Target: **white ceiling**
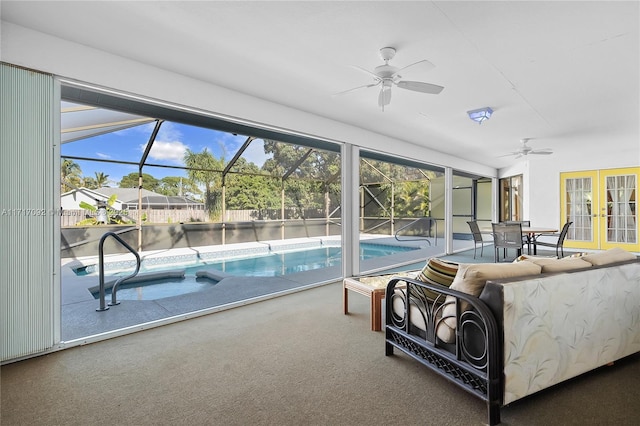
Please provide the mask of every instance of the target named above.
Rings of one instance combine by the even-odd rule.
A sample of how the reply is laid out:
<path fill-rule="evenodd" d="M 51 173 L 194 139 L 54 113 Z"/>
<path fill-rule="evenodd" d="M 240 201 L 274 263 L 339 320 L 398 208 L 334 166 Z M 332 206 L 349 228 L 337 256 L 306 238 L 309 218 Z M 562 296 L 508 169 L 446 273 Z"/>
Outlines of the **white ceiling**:
<path fill-rule="evenodd" d="M 531 138 L 532 148 L 552 148 L 557 156 L 570 155 L 577 150 L 619 149 L 615 144 L 639 144 L 640 100 L 640 2 L 515 1 L 431 2 L 378 1 L 360 2 L 343 1 L 169 2 L 1 2 L 3 20 L 224 87 L 497 168 L 519 161 L 502 155 L 518 148 L 520 138 Z M 437 66 L 426 72 L 418 66 L 402 74 L 407 79 L 428 82 L 446 87 L 440 95 L 423 94 L 394 87 L 391 103 L 383 113 L 377 105 L 378 88 L 362 89 L 336 97 L 332 94 L 372 82 L 368 75 L 350 66 L 354 65 L 371 70 L 382 63 L 378 49 L 389 45 L 398 51 L 391 64 L 402 67 L 426 58 Z M 492 118 L 480 126 L 469 119 L 465 111 L 487 106 L 495 110 Z"/>

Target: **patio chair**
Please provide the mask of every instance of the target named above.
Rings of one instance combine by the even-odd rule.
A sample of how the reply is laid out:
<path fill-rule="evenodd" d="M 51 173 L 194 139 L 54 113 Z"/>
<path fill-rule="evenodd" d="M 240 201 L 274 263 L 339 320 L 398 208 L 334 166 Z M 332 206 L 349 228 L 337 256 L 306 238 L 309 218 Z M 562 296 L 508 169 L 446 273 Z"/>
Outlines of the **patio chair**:
<path fill-rule="evenodd" d="M 530 251 L 532 243 L 533 243 L 533 239 L 531 239 L 529 234 L 524 234 L 522 235 L 523 245 L 525 245 L 526 244 Z M 510 224 L 515 224 L 520 223 L 522 227 L 531 227 L 531 223 L 529 220 L 523 221 L 505 221 L 501 223 Z"/>
<path fill-rule="evenodd" d="M 499 249 L 503 248 L 503 258 L 506 258 L 507 254 L 507 250 L 512 248 L 516 250 L 518 257 L 522 254 L 523 243 L 522 234 L 522 226 L 520 222 L 511 224 L 503 223 L 492 223 L 494 246 L 494 262 L 499 262 Z"/>
<path fill-rule="evenodd" d="M 554 247 L 556 252 L 556 257 L 560 258 L 564 257 L 563 248 L 564 241 L 568 232 L 570 225 L 571 227 L 572 222 L 566 222 L 559 234 L 542 234 L 537 238 L 533 241 L 534 247 L 534 252 L 537 252 L 537 246 Z M 557 237 L 557 240 L 554 242 L 541 241 L 537 240 L 541 237 Z"/>
<path fill-rule="evenodd" d="M 477 244 L 479 243 L 481 247 L 481 257 L 483 256 L 483 252 L 484 242 L 482 234 L 480 231 L 477 221 L 467 221 L 468 224 L 472 233 L 474 242 L 474 260 L 476 257 L 476 252 Z"/>

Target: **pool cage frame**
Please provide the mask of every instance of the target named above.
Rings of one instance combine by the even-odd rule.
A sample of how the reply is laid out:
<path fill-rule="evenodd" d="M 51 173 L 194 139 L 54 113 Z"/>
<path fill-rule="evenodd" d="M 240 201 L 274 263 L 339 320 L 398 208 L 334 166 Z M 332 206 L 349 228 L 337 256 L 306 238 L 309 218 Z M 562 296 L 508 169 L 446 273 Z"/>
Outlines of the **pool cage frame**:
<path fill-rule="evenodd" d="M 300 204 L 294 207 L 297 211 L 297 219 L 303 221 L 305 236 L 318 236 L 319 230 L 308 231 L 312 221 L 320 219 L 323 223 L 323 236 L 340 235 L 341 219 L 341 200 L 332 199 L 332 188 L 340 184 L 341 173 L 339 158 L 335 165 L 339 168 L 336 172 L 322 176 L 303 177 L 297 173 L 302 165 L 320 151 L 333 152 L 305 145 L 304 141 L 285 141 L 249 135 L 222 169 L 202 168 L 149 163 L 148 159 L 165 119 L 150 119 L 146 117 L 140 122 L 128 127 L 154 122 L 154 126 L 139 162 L 61 155 L 61 159 L 112 163 L 138 166 L 138 200 L 135 228 L 130 225 L 118 226 L 115 232 L 121 234 L 136 230 L 135 242 L 128 240 L 141 252 L 145 247 L 143 228 L 150 225 L 143 223 L 143 171 L 145 167 L 168 168 L 219 174 L 220 208 L 220 244 L 229 243 L 227 232 L 231 223 L 227 221 L 228 178 L 233 174 L 258 176 L 279 181 L 280 195 L 279 218 L 263 220 L 252 220 L 253 237 L 246 241 L 261 241 L 255 226 L 260 223 L 279 222 L 280 228 L 278 238 L 283 240 L 287 238 L 285 230 L 292 219 L 288 213 L 286 186 L 287 181 L 295 180 L 321 182 L 324 192 L 323 218 L 310 217 Z M 411 223 L 417 219 L 428 216 L 431 209 L 429 199 L 425 200 L 424 214 L 412 214 L 407 217 L 398 216 L 395 200 L 397 186 L 404 182 L 416 182 L 430 186 L 431 178 L 427 172 L 416 165 L 409 166 L 388 162 L 390 166 L 402 167 L 404 171 L 410 167 L 418 171 L 419 177 L 411 180 L 399 179 L 392 173 L 385 173 L 375 161 L 362 157 L 360 161 L 360 205 L 359 220 L 361 232 L 393 236 L 396 232 L 396 222 L 401 223 L 402 232 L 415 235 L 422 231 L 422 226 L 410 229 Z M 301 153 L 277 176 L 261 173 L 238 172 L 233 169 L 252 142 L 259 139 L 301 147 Z M 88 239 L 74 242 L 72 237 L 67 247 L 76 249 L 86 243 L 93 242 L 97 236 L 92 236 Z M 377 178 L 366 180 L 363 176 L 362 169 L 367 166 Z M 78 190 L 83 190 L 65 181 L 64 183 Z M 88 139 L 86 135 L 72 140 Z M 211 130 L 226 131 L 205 126 Z M 109 127 L 109 123 L 104 123 L 103 127 Z M 268 235 L 275 236 L 272 231 Z M 99 134 L 108 132 L 103 130 Z"/>

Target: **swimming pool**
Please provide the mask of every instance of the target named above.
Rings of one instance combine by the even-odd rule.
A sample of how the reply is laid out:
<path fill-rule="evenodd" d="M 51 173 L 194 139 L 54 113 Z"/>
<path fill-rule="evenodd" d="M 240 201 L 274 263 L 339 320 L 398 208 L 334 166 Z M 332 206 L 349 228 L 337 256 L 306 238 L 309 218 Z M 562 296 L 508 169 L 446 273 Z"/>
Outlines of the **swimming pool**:
<path fill-rule="evenodd" d="M 205 268 L 214 268 L 231 275 L 242 276 L 279 276 L 299 272 L 340 265 L 341 261 L 341 246 L 327 246 L 319 247 L 315 246 L 298 249 L 276 250 L 271 249 L 260 253 L 219 253 L 215 255 L 195 255 L 176 257 L 169 256 L 151 259 L 143 259 L 140 272 L 146 272 L 179 269 L 185 269 L 185 274 L 193 274 Z M 364 243 L 360 243 L 360 260 L 390 255 L 417 249 L 413 247 L 409 247 Z M 118 276 L 128 274 L 135 265 L 133 261 L 120 262 L 104 264 L 105 274 Z M 81 276 L 98 274 L 97 263 L 73 268 L 75 274 Z"/>
<path fill-rule="evenodd" d="M 118 290 L 118 300 L 151 300 L 200 291 L 209 288 L 217 283 L 216 279 L 196 277 L 198 271 L 220 271 L 223 275 L 257 277 L 275 277 L 341 265 L 341 246 L 315 246 L 300 249 L 268 250 L 259 253 L 243 254 L 236 252 L 226 252 L 227 258 L 218 253 L 214 256 L 205 254 L 176 257 L 172 256 L 150 259 L 143 259 L 140 272 L 144 273 L 179 270 L 184 270 L 184 277 L 146 280 L 136 283 L 123 283 Z M 417 248 L 380 244 L 360 243 L 360 259 L 362 260 L 415 250 Z M 106 281 L 115 277 L 129 274 L 136 265 L 131 261 L 104 264 Z M 72 268 L 77 276 L 98 276 L 97 264 L 83 266 Z M 95 291 L 91 291 L 95 298 L 99 297 Z"/>

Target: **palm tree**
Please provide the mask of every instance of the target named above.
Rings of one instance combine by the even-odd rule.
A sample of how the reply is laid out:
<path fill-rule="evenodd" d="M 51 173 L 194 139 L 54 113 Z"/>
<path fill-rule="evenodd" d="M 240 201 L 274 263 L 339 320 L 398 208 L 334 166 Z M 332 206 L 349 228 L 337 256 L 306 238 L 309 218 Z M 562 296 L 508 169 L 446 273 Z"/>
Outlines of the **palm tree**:
<path fill-rule="evenodd" d="M 205 189 L 205 207 L 209 212 L 210 218 L 214 219 L 220 209 L 218 205 L 221 200 L 217 196 L 221 191 L 221 183 L 222 171 L 224 168 L 224 158 L 218 159 L 206 148 L 202 152 L 197 153 L 187 149 L 184 156 L 184 160 L 185 164 L 188 169 L 188 175 L 191 180 L 198 184 L 204 185 Z"/>
<path fill-rule="evenodd" d="M 108 179 L 109 175 L 107 175 L 102 172 L 95 172 L 95 179 L 97 187 L 98 188 L 100 188 L 104 186 L 108 183 Z"/>
<path fill-rule="evenodd" d="M 60 174 L 61 172 L 61 193 L 69 191 L 75 186 L 80 186 L 82 181 L 81 176 L 82 171 L 80 165 L 72 160 L 68 159 L 63 159 L 61 163 Z"/>

